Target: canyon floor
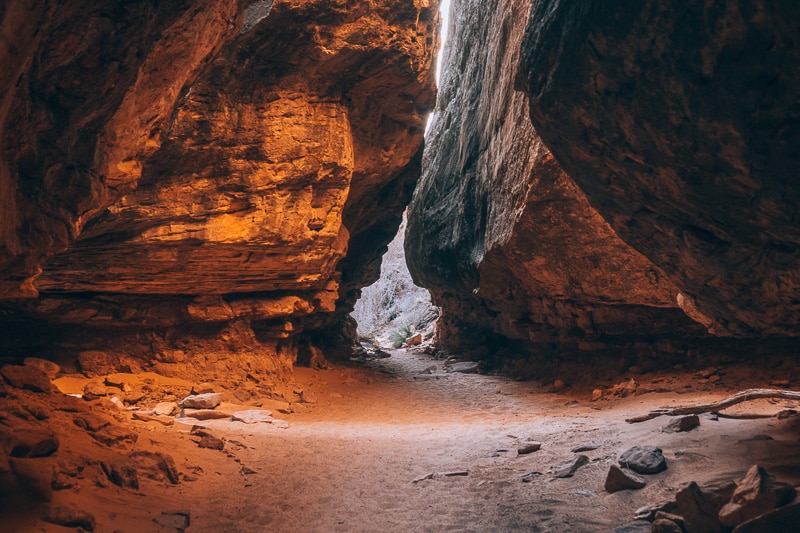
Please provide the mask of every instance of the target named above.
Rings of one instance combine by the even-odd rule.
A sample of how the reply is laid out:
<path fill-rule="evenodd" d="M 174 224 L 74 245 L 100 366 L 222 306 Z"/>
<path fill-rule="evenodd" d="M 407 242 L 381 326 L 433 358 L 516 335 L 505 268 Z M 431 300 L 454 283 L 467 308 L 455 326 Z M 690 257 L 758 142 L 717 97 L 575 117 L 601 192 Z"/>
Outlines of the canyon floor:
<path fill-rule="evenodd" d="M 701 484 L 738 479 L 754 463 L 785 481 L 800 485 L 800 418 L 746 420 L 702 417 L 700 427 L 680 434 L 660 431 L 670 420 L 663 417 L 637 424 L 627 424 L 624 419 L 660 407 L 720 399 L 733 391 L 768 384 L 773 369 L 752 370 L 734 366 L 717 369 L 715 383 L 684 370 L 634 376 L 643 391 L 655 383 L 661 391 L 591 402 L 592 383 L 568 385 L 562 392 L 551 392 L 551 386 L 490 375 L 445 373 L 442 362 L 412 351 L 395 350 L 390 358 L 320 370 L 297 368 L 294 389 L 304 401 L 291 403 L 292 414 L 277 415 L 289 422 L 289 428 L 218 420 L 198 422 L 226 442 L 224 450 L 198 448 L 190 425 L 178 422 L 170 426 L 127 419 L 128 413 L 116 413 L 122 424 L 140 435 L 136 448 L 170 453 L 183 480 L 176 485 L 143 479 L 138 491 L 87 478 L 70 489 L 54 492 L 53 503 L 71 505 L 94 514 L 98 531 L 175 531 L 169 517 L 191 516 L 188 531 L 264 532 L 523 531 L 583 532 L 606 531 L 631 521 L 636 508 L 668 498 L 688 480 Z M 664 451 L 669 469 L 648 479 L 645 489 L 608 494 L 603 488 L 606 474 L 620 453 L 635 445 L 655 445 Z M 591 460 L 570 478 L 554 479 L 550 469 L 575 455 L 571 449 L 587 441 L 602 445 L 585 453 Z M 19 505 L 6 522 L 13 531 L 75 531 L 36 520 Z M 728 409 L 733 413 L 773 413 L 798 406 L 796 402 L 761 400 Z M 60 453 L 81 454 L 80 441 L 63 441 Z M 82 387 L 79 377 L 56 381 L 65 392 Z M 530 441 L 542 442 L 541 450 L 519 456 L 517 449 Z M 223 403 L 220 409 L 242 408 Z"/>

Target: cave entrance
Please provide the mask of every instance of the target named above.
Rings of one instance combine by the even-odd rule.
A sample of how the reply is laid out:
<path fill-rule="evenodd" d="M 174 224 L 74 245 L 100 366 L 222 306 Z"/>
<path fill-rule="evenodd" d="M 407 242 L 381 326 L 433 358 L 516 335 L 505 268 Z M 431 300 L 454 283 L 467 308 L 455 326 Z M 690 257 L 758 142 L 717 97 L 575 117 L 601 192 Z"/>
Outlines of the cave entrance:
<path fill-rule="evenodd" d="M 406 223 L 405 213 L 397 234 L 390 244 L 382 259 L 380 278 L 375 283 L 362 289 L 361 298 L 357 301 L 351 316 L 357 321 L 359 338 L 364 342 L 383 347 L 398 348 L 407 343 L 416 343 L 432 338 L 434 323 L 440 311 L 432 305 L 430 294 L 427 290 L 415 285 L 407 268 L 404 249 L 404 239 Z"/>

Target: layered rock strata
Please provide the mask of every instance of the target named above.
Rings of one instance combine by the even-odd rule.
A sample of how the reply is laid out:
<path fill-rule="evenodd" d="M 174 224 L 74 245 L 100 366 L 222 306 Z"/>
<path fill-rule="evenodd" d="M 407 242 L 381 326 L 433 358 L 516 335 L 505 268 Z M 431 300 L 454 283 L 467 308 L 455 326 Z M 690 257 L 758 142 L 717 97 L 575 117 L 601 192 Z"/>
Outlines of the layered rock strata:
<path fill-rule="evenodd" d="M 648 355 L 685 349 L 681 341 L 704 335 L 705 329 L 688 318 L 676 305 L 678 291 L 657 266 L 621 240 L 548 151 L 530 122 L 528 97 L 513 87 L 519 56 L 531 0 L 507 0 L 496 2 L 465 0 L 453 2 L 440 91 L 423 158 L 423 175 L 410 206 L 405 248 L 414 281 L 432 291 L 434 303 L 444 309 L 438 337 L 447 348 L 462 350 L 489 343 L 478 355 L 487 356 L 510 343 L 529 353 L 574 359 L 581 354 L 644 352 Z"/>
<path fill-rule="evenodd" d="M 530 116 L 538 133 L 560 163 L 619 236 L 664 271 L 682 292 L 680 301 L 686 312 L 719 335 L 753 336 L 800 335 L 800 189 L 796 183 L 800 160 L 800 46 L 800 3 L 753 0 L 724 2 L 600 1 L 574 3 L 555 0 L 534 1 L 522 49 L 520 84 L 530 96 Z"/>
<path fill-rule="evenodd" d="M 254 364 L 260 374 L 288 369 L 304 344 L 301 332 L 337 332 L 363 286 L 377 279 L 381 255 L 395 233 L 419 173 L 424 117 L 434 98 L 431 65 L 436 43 L 437 6 L 428 1 L 394 0 L 355 3 L 306 0 L 275 1 L 265 19 L 248 18 L 236 37 L 210 58 L 194 82 L 173 94 L 161 94 L 171 113 L 166 127 L 137 167 L 136 173 L 100 211 L 95 207 L 70 231 L 76 242 L 41 263 L 41 274 L 27 284 L 40 292 L 39 299 L 8 301 L 3 307 L 10 328 L 39 332 L 40 339 L 54 336 L 75 349 L 113 347 L 121 353 L 192 367 L 208 355 L 210 367 L 240 369 L 243 377 Z M 102 166 L 88 165 L 87 173 L 102 182 L 116 184 Z M 44 249 L 24 255 L 35 265 Z M 20 129 L 37 127 L 30 116 Z M 243 352 L 259 362 L 239 361 Z M 59 192 L 74 194 L 66 181 Z M 150 120 L 148 113 L 140 113 L 135 120 Z M 109 158 L 102 145 L 94 151 Z M 108 338 L 124 339 L 124 347 Z"/>

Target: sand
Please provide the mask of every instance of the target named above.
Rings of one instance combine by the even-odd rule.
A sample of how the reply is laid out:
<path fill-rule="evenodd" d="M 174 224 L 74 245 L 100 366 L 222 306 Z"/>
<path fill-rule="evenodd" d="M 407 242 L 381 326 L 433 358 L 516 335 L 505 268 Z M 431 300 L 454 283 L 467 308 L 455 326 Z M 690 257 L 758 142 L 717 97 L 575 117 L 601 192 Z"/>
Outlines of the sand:
<path fill-rule="evenodd" d="M 140 435 L 137 443 L 126 448 L 170 453 L 183 477 L 178 485 L 142 478 L 139 490 L 119 487 L 88 475 L 75 487 L 54 492 L 53 504 L 70 504 L 94 514 L 98 531 L 176 531 L 154 522 L 165 512 L 189 512 L 189 531 L 262 532 L 526 531 L 579 532 L 607 531 L 632 520 L 635 508 L 670 497 L 688 480 L 703 484 L 740 478 L 752 464 L 760 464 L 779 479 L 800 485 L 800 422 L 799 418 L 743 420 L 701 418 L 701 427 L 686 433 L 662 433 L 669 419 L 663 417 L 633 425 L 623 419 L 660 407 L 719 399 L 741 388 L 765 385 L 766 375 L 733 366 L 720 372 L 724 378 L 711 386 L 690 372 L 635 376 L 641 383 L 656 381 L 664 392 L 591 402 L 591 385 L 572 386 L 559 393 L 549 392 L 549 384 L 518 382 L 499 376 L 443 373 L 442 363 L 422 354 L 398 350 L 388 359 L 321 370 L 297 369 L 290 405 L 265 399 L 263 407 L 282 407 L 294 412 L 273 414 L 289 422 L 289 428 L 218 420 L 198 422 L 226 442 L 224 451 L 198 448 L 190 424 L 176 423 L 171 426 L 130 420 L 130 413 L 116 412 L 120 425 Z M 607 494 L 603 489 L 606 474 L 618 455 L 635 444 L 660 446 L 668 462 L 668 471 L 647 478 L 645 489 Z M 573 456 L 572 447 L 591 441 L 602 446 L 586 453 L 591 461 L 570 478 L 554 479 L 548 470 Z M 7 511 L 10 531 L 75 531 L 36 520 L 30 510 Z M 798 406 L 793 402 L 764 400 L 733 408 L 729 412 L 772 413 Z M 63 444 L 59 454 L 78 456 L 93 449 L 78 439 Z M 518 456 L 516 449 L 530 441 L 542 442 L 540 451 Z M 81 380 L 60 382 L 62 388 L 81 388 Z M 225 403 L 217 409 L 232 410 L 253 407 Z M 765 434 L 774 440 L 747 440 Z"/>

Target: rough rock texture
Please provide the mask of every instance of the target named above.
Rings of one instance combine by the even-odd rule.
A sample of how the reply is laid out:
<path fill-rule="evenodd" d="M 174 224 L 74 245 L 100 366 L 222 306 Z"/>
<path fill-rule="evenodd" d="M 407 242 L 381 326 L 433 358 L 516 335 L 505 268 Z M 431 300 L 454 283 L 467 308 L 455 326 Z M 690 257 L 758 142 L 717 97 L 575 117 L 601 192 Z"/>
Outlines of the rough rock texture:
<path fill-rule="evenodd" d="M 335 332 L 351 309 L 361 287 L 377 279 L 380 256 L 395 233 L 419 173 L 424 116 L 433 103 L 432 58 L 436 45 L 437 4 L 426 0 L 379 0 L 368 2 L 275 0 L 268 15 L 249 13 L 240 32 L 243 7 L 236 2 L 202 2 L 178 12 L 148 11 L 137 2 L 106 8 L 66 9 L 32 36 L 18 97 L 7 106 L 3 141 L 6 152 L 0 167 L 1 202 L 17 202 L 3 207 L 0 271 L 5 275 L 4 296 L 42 294 L 37 300 L 8 300 L 1 309 L 9 351 L 27 349 L 38 340 L 75 350 L 96 349 L 157 360 L 177 373 L 196 364 L 237 372 L 272 372 L 289 367 L 304 343 L 298 336 L 303 330 Z M 84 17 L 92 31 L 63 39 L 78 17 Z M 0 14 L 8 22 L 25 10 L 15 6 Z M 242 360 L 242 352 L 256 356 L 257 362 Z M 121 51 L 100 44 L 111 39 Z M 47 55 L 58 42 L 59 54 Z M 128 77 L 116 79 L 116 68 Z"/>
<path fill-rule="evenodd" d="M 531 353 L 568 357 L 604 351 L 618 355 L 630 351 L 646 351 L 662 338 L 676 339 L 705 333 L 676 306 L 677 290 L 647 259 L 623 242 L 593 207 L 544 146 L 530 122 L 528 96 L 513 89 L 521 43 L 531 5 L 530 0 L 506 0 L 495 2 L 463 0 L 452 3 L 441 87 L 423 161 L 423 176 L 410 205 L 405 247 L 413 280 L 432 291 L 434 303 L 443 309 L 438 338 L 447 348 L 464 349 L 489 342 L 492 351 L 503 345 L 490 339 L 497 335 L 520 343 Z M 662 345 L 661 352 L 673 349 Z"/>
<path fill-rule="evenodd" d="M 688 314 L 717 334 L 750 335 L 798 335 L 800 331 L 800 192 L 796 179 L 800 161 L 800 68 L 800 46 L 800 3 L 759 0 L 643 2 L 536 0 L 533 6 L 522 48 L 520 84 L 530 96 L 531 119 L 545 144 L 621 238 L 663 270 L 682 292 L 679 302 Z"/>

